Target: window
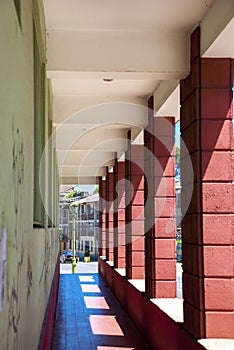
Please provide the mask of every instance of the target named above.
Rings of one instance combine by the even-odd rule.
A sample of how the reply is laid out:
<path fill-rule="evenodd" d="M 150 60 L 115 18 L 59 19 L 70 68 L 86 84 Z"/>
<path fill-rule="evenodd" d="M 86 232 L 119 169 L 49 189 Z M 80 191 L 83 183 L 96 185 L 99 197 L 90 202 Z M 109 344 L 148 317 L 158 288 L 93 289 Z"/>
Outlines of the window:
<path fill-rule="evenodd" d="M 63 216 L 64 220 L 68 220 L 68 211 L 69 210 L 65 209 L 63 211 Z"/>
<path fill-rule="evenodd" d="M 90 248 L 90 242 L 86 240 L 85 241 L 85 250 L 89 250 Z"/>
<path fill-rule="evenodd" d="M 21 0 L 14 0 L 15 7 L 18 20 L 20 27 L 21 25 Z"/>
<path fill-rule="evenodd" d="M 51 118 L 50 120 L 49 118 L 48 125 L 48 138 L 49 142 L 47 143 L 46 150 L 48 154 L 47 155 L 47 160 L 46 158 L 47 165 L 46 169 L 47 167 L 48 189 L 48 206 L 47 210 L 48 218 L 48 226 L 50 227 L 54 227 L 55 225 L 54 204 L 54 189 L 53 160 L 53 145 L 51 141 L 50 137 L 52 134 L 53 127 Z M 49 92 L 48 94 L 48 102 L 49 100 Z M 48 106 L 48 109 L 50 109 L 50 106 Z M 60 215 L 60 220 L 62 219 Z"/>
<path fill-rule="evenodd" d="M 41 159 L 45 145 L 45 64 L 41 62 L 39 47 L 37 40 L 35 26 L 33 39 L 34 47 L 34 221 L 34 226 L 41 227 L 45 227 L 45 214 L 44 207 L 41 195 L 44 197 L 44 193 L 41 194 L 39 181 L 41 180 L 41 189 L 45 192 L 45 167 L 44 160 Z M 41 179 L 40 178 L 40 173 L 41 171 Z"/>
<path fill-rule="evenodd" d="M 60 224 L 63 224 L 62 216 L 63 210 L 61 207 L 59 211 L 60 211 Z"/>

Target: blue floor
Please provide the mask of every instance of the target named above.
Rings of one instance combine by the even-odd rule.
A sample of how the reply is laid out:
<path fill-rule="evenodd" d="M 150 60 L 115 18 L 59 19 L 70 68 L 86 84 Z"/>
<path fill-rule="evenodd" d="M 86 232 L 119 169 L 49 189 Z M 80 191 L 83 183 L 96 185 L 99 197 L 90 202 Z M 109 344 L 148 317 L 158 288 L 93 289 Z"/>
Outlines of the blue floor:
<path fill-rule="evenodd" d="M 81 349 L 90 350 L 149 350 L 151 349 L 145 342 L 126 313 L 124 312 L 108 287 L 97 273 L 84 272 L 73 275 L 64 273 L 60 275 L 60 279 L 58 300 L 55 329 L 54 335 L 53 350 Z"/>

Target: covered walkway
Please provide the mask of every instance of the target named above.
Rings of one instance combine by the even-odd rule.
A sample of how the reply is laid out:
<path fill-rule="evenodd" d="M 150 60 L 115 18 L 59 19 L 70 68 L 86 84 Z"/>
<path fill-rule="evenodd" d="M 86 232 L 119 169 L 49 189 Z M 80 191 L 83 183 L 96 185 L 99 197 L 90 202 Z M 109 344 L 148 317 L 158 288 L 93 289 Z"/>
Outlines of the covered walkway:
<path fill-rule="evenodd" d="M 61 269 L 59 291 L 53 347 L 54 350 L 67 349 L 107 350 L 151 350 L 150 346 L 145 341 L 128 316 L 117 301 L 108 287 L 97 272 L 97 264 L 85 264 L 79 263 L 77 269 L 78 273 L 74 275 L 70 274 L 71 270 L 71 265 L 61 265 Z"/>
<path fill-rule="evenodd" d="M 96 235 L 99 251 L 99 273 L 104 282 L 95 274 L 61 275 L 56 331 L 61 342 L 53 347 L 107 350 L 111 348 L 129 349 L 137 346 L 142 350 L 137 330 L 129 326 L 129 320 L 110 295 L 110 290 L 152 348 L 158 350 L 234 350 L 234 195 L 233 169 L 234 5 L 234 0 L 151 0 L 125 1 L 103 0 L 98 1 L 64 0 L 0 0 L 0 7 L 0 77 L 0 159 L 1 163 L 0 192 L 0 350 L 51 350 L 52 346 L 59 279 L 59 242 L 68 232 L 59 225 L 59 185 L 99 185 L 99 217 Z M 181 232 L 183 276 L 179 283 L 183 285 L 183 303 L 176 293 L 176 231 Z M 180 195 L 176 197 L 175 171 L 181 174 Z M 72 227 L 73 243 L 80 238 L 78 224 Z M 181 207 L 182 221 L 176 220 L 177 204 Z M 180 139 L 178 145 L 175 141 L 175 129 Z"/>

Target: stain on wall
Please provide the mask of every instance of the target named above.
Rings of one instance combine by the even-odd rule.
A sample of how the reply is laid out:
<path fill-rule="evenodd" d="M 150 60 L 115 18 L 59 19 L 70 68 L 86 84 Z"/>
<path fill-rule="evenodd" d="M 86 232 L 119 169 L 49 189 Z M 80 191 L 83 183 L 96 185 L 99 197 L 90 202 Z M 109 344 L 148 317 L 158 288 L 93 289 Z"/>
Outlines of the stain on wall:
<path fill-rule="evenodd" d="M 8 321 L 8 344 L 12 343 L 13 341 L 14 349 L 18 349 L 19 348 L 18 344 L 19 340 L 18 329 L 21 314 L 20 303 L 19 297 L 21 289 L 21 281 L 22 269 L 24 257 L 24 249 L 22 246 L 21 252 L 20 261 L 17 262 L 17 271 L 16 276 L 13 277 L 13 281 L 9 295 L 8 300 L 9 304 Z"/>
<path fill-rule="evenodd" d="M 31 291 L 33 277 L 32 266 L 31 262 L 30 255 L 28 255 L 27 266 L 27 299 L 28 301 Z"/>
<path fill-rule="evenodd" d="M 12 164 L 13 178 L 14 200 L 15 222 L 16 222 L 15 229 L 15 248 L 18 249 L 18 231 L 20 215 L 19 216 L 20 210 L 20 194 L 21 190 L 24 180 L 24 148 L 23 137 L 21 136 L 19 128 L 15 128 L 15 121 L 13 116 L 12 127 L 12 135 L 13 139 L 12 154 Z"/>
<path fill-rule="evenodd" d="M 0 29 L 3 34 L 0 38 L 0 47 L 4 48 L 0 65 L 1 73 L 3 78 L 0 86 L 1 112 L 0 151 L 1 166 L 0 185 L 0 307 L 0 349 L 28 350 L 37 349 L 38 344 L 52 284 L 58 253 L 56 228 L 33 228 L 34 176 L 34 109 L 33 38 L 34 32 L 38 33 L 38 39 L 45 34 L 43 7 L 43 1 L 26 0 L 21 7 L 22 31 L 19 27 L 13 1 L 1 1 L 0 22 Z M 42 51 L 46 49 L 42 42 L 40 47 Z M 35 32 L 33 25 L 35 19 Z M 47 96 L 44 102 L 47 103 Z M 46 54 L 42 52 L 42 56 Z"/>
<path fill-rule="evenodd" d="M 7 231 L 5 226 L 5 222 L 4 213 L 3 211 L 1 217 L 0 236 L 0 312 L 2 311 L 4 304 L 5 295 L 6 281 L 6 273 L 7 253 Z"/>
<path fill-rule="evenodd" d="M 10 287 L 8 290 L 7 300 L 9 305 L 8 320 L 8 327 L 7 332 L 8 344 L 13 344 L 14 348 L 18 348 L 18 328 L 20 320 L 20 303 L 19 296 L 21 292 L 21 280 L 25 253 L 23 237 L 20 229 L 23 215 L 21 206 L 22 188 L 24 181 L 24 149 L 23 138 L 20 132 L 20 129 L 15 127 L 15 121 L 13 116 L 12 125 L 12 174 L 13 186 L 14 208 L 13 218 L 14 225 L 13 230 L 14 234 L 11 238 L 11 248 L 13 248 L 14 252 L 13 260 L 15 264 L 15 274 L 11 276 Z"/>

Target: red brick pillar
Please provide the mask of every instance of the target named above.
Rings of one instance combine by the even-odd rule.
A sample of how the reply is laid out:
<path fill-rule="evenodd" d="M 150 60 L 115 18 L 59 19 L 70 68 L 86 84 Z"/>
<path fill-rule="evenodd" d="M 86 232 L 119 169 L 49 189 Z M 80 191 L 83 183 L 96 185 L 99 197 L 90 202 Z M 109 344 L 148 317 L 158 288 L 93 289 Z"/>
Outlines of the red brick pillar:
<path fill-rule="evenodd" d="M 170 117 L 158 117 L 154 118 L 152 115 L 152 98 L 149 102 L 149 124 L 145 131 L 145 174 L 146 178 L 145 205 L 145 228 L 146 234 L 145 238 L 146 270 L 146 295 L 150 298 L 172 298 L 176 297 L 176 269 L 175 248 L 176 244 L 175 239 L 175 191 L 174 168 L 174 118 Z"/>
<path fill-rule="evenodd" d="M 115 190 L 114 213 L 114 266 L 117 268 L 124 268 L 126 263 L 126 235 L 125 228 L 126 230 L 125 219 L 125 162 L 121 161 L 116 161 L 114 169 L 114 182 Z"/>
<path fill-rule="evenodd" d="M 145 261 L 144 246 L 144 169 L 144 145 L 131 144 L 130 137 L 130 131 L 129 133 L 129 143 L 128 150 L 126 153 L 125 169 L 126 173 L 126 192 L 125 196 L 126 200 L 126 252 L 126 277 L 129 279 L 145 279 L 145 270 L 144 265 Z"/>
<path fill-rule="evenodd" d="M 106 219 L 106 258 L 109 262 L 114 260 L 114 176 L 113 172 L 107 172 L 106 185 L 106 196 L 107 200 Z"/>
<path fill-rule="evenodd" d="M 194 179 L 189 178 L 188 169 L 188 157 L 184 146 L 182 150 L 182 203 L 186 200 L 192 187 L 193 187 L 191 202 L 182 223 L 183 245 L 183 266 L 184 328 L 196 338 L 233 338 L 234 318 L 233 314 L 234 306 L 234 289 L 233 276 L 234 270 L 233 247 L 234 240 L 233 217 L 233 168 L 231 146 L 232 148 L 232 90 L 231 67 L 232 63 L 230 59 L 200 58 L 200 28 L 197 28 L 191 38 L 191 74 L 181 82 L 181 125 L 182 137 L 188 150 L 192 162 L 194 173 Z"/>
<path fill-rule="evenodd" d="M 106 181 L 104 180 L 100 177 L 99 182 L 99 226 L 100 230 L 99 235 L 99 256 L 106 256 Z"/>

